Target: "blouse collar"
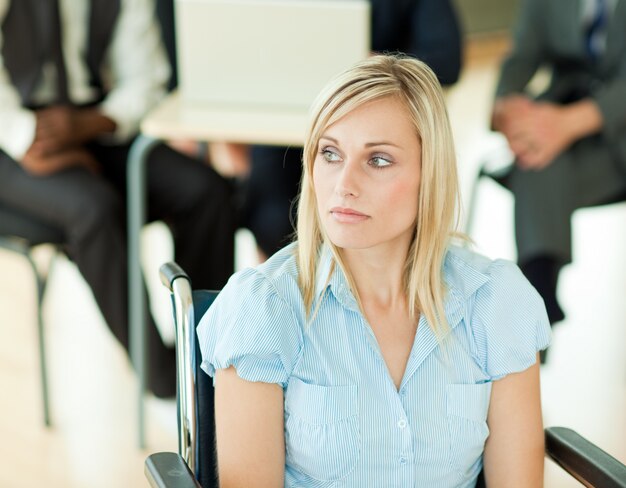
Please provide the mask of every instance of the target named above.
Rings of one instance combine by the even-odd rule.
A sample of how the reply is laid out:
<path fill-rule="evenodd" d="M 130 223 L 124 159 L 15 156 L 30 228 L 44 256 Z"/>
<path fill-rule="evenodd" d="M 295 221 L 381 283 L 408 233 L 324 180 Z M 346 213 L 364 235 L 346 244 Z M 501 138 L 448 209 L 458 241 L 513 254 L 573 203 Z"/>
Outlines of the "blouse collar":
<path fill-rule="evenodd" d="M 481 287 L 490 280 L 490 277 L 467 260 L 463 258 L 463 254 L 468 252 L 458 246 L 450 245 L 444 259 L 443 271 L 444 281 L 447 287 L 447 292 L 444 302 L 444 311 L 451 330 L 460 322 L 463 315 L 465 305 L 470 297 Z M 322 298 L 326 291 L 332 294 L 342 306 L 353 311 L 360 313 L 359 307 L 342 270 L 335 260 L 331 250 L 328 245 L 322 244 L 319 255 L 316 279 L 315 297 L 316 301 Z"/>

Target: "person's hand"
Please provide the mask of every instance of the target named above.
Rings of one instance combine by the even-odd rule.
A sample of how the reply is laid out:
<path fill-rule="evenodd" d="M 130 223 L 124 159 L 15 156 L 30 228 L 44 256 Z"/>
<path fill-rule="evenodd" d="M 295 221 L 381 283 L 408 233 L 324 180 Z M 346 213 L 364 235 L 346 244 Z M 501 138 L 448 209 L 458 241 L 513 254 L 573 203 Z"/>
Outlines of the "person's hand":
<path fill-rule="evenodd" d="M 47 156 L 74 147 L 91 140 L 103 133 L 114 131 L 115 123 L 94 109 L 80 109 L 68 106 L 52 106 L 36 111 L 36 123 L 35 138 L 31 147 L 34 152 L 40 156 Z"/>
<path fill-rule="evenodd" d="M 248 145 L 225 142 L 214 142 L 209 145 L 209 158 L 213 166 L 222 176 L 233 177 L 243 176 L 247 175 L 250 169 L 250 149 Z"/>
<path fill-rule="evenodd" d="M 541 170 L 548 165 L 575 140 L 569 121 L 562 106 L 544 102 L 535 102 L 523 96 L 515 95 L 498 100 L 494 106 L 493 119 L 493 126 L 505 136 L 510 147 L 517 159 L 517 164 L 524 169 Z"/>
<path fill-rule="evenodd" d="M 574 142 L 574 138 L 564 111 L 562 107 L 551 103 L 542 102 L 534 104 L 512 137 L 511 148 L 518 157 L 518 163 L 521 168 L 536 170 L 544 169 L 548 165 Z"/>
<path fill-rule="evenodd" d="M 166 141 L 169 146 L 178 152 L 186 155 L 192 158 L 197 158 L 200 152 L 200 146 L 198 141 L 189 139 L 171 139 Z"/>
<path fill-rule="evenodd" d="M 534 102 L 526 96 L 520 95 L 512 95 L 497 99 L 494 105 L 492 116 L 492 125 L 494 129 L 504 134 L 508 139 L 515 131 L 521 120 L 525 118 L 533 106 Z"/>
<path fill-rule="evenodd" d="M 46 176 L 60 171 L 67 168 L 77 166 L 82 166 L 93 172 L 98 172 L 98 164 L 91 154 L 83 148 L 77 147 L 72 148 L 45 155 L 35 150 L 31 147 L 22 158 L 21 163 L 22 167 L 29 173 L 36 176 Z"/>
<path fill-rule="evenodd" d="M 36 124 L 35 139 L 31 147 L 34 154 L 43 157 L 51 155 L 69 147 L 79 143 L 81 129 L 79 120 L 78 110 L 72 107 L 64 106 L 53 106 L 36 111 Z"/>

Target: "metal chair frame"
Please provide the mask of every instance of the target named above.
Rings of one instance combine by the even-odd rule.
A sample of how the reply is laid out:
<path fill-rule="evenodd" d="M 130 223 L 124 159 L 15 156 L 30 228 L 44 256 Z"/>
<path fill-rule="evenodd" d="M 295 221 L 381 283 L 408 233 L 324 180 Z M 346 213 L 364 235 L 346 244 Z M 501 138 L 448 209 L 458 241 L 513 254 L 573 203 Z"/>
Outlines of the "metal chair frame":
<path fill-rule="evenodd" d="M 44 423 L 47 427 L 51 426 L 50 404 L 49 397 L 49 385 L 47 369 L 45 338 L 45 333 L 42 307 L 49 276 L 52 270 L 59 249 L 56 243 L 50 243 L 54 248 L 54 252 L 45 272 L 38 267 L 33 257 L 32 251 L 34 246 L 29 241 L 25 239 L 13 236 L 0 236 L 0 248 L 12 251 L 21 254 L 28 262 L 33 271 L 35 279 L 37 298 L 37 326 L 39 363 L 42 393 L 43 411 Z"/>

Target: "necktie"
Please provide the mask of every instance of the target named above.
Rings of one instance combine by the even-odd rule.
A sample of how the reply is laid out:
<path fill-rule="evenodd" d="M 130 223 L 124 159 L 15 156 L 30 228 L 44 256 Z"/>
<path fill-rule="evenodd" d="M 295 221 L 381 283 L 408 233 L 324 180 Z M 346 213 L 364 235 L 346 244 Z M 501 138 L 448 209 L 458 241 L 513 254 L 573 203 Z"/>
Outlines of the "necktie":
<path fill-rule="evenodd" d="M 52 60 L 56 68 L 57 78 L 57 103 L 61 104 L 65 104 L 69 103 L 67 83 L 67 77 L 65 63 L 63 55 L 60 12 L 59 7 L 59 0 L 50 0 L 50 19 L 51 23 L 50 38 L 50 51 Z"/>
<path fill-rule="evenodd" d="M 592 61 L 597 61 L 603 52 L 608 18 L 606 0 L 595 0 L 595 3 L 593 15 L 586 27 L 585 38 L 585 42 L 587 53 Z"/>

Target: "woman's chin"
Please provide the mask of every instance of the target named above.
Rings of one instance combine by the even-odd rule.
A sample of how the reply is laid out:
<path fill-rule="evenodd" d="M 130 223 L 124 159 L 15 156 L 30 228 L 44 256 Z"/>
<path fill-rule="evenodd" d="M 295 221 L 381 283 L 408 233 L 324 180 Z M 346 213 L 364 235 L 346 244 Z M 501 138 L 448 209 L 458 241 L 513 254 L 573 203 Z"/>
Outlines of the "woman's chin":
<path fill-rule="evenodd" d="M 362 235 L 345 235 L 345 233 L 341 233 L 341 235 L 329 235 L 329 239 L 332 244 L 338 248 L 348 250 L 357 250 L 366 249 L 371 247 L 375 244 L 372 240 L 367 238 Z"/>

